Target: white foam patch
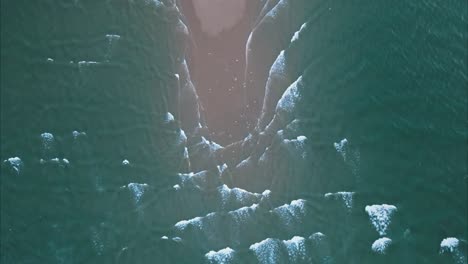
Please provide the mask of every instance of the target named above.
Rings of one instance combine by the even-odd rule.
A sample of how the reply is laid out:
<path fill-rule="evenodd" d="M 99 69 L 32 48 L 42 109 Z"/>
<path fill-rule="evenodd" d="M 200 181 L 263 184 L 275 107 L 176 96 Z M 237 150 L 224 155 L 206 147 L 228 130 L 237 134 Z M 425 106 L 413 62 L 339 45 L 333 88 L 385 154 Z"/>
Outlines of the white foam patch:
<path fill-rule="evenodd" d="M 188 173 L 180 173 L 178 174 L 181 184 L 184 185 L 188 182 L 192 180 L 191 178 L 195 176 L 196 175 L 192 172 Z"/>
<path fill-rule="evenodd" d="M 448 238 L 443 239 L 440 244 L 440 252 L 443 253 L 449 252 L 452 253 L 458 248 L 459 244 L 459 240 L 456 238 L 452 237 L 448 237 Z"/>
<path fill-rule="evenodd" d="M 50 164 L 58 166 L 63 168 L 69 165 L 70 163 L 68 159 L 64 158 L 60 160 L 59 158 L 53 158 L 46 160 L 41 158 L 39 161 L 41 165 L 48 164 Z"/>
<path fill-rule="evenodd" d="M 23 166 L 23 164 L 22 160 L 18 157 L 12 157 L 5 160 L 4 159 L 4 163 L 8 164 L 17 174 L 19 174 Z"/>
<path fill-rule="evenodd" d="M 228 247 L 215 252 L 216 251 L 211 251 L 206 254 L 205 257 L 210 263 L 227 264 L 233 261 L 235 252 L 234 250 Z"/>
<path fill-rule="evenodd" d="M 305 215 L 305 205 L 306 201 L 302 199 L 298 199 L 300 200 L 295 200 L 288 204 L 283 205 L 272 210 L 279 218 L 283 225 L 287 227 L 289 227 L 300 222 Z"/>
<path fill-rule="evenodd" d="M 192 226 L 198 227 L 198 229 L 202 229 L 202 221 L 203 217 L 196 217 L 188 220 L 184 220 L 180 221 L 175 224 L 175 228 L 181 231 L 184 231 L 189 225 Z"/>
<path fill-rule="evenodd" d="M 78 65 L 79 68 L 86 67 L 99 65 L 101 63 L 94 61 L 80 61 L 79 60 Z"/>
<path fill-rule="evenodd" d="M 254 202 L 259 200 L 262 196 L 261 194 L 248 192 L 248 191 L 238 188 L 230 188 L 226 185 L 225 184 L 217 188 L 221 198 L 223 206 L 225 209 L 230 200 L 234 200 L 236 203 L 241 204 L 245 204 L 248 202 Z"/>
<path fill-rule="evenodd" d="M 116 34 L 107 34 L 106 37 L 110 43 L 120 40 L 121 36 Z"/>
<path fill-rule="evenodd" d="M 189 159 L 189 154 L 188 149 L 186 146 L 184 149 L 183 158 L 185 159 Z"/>
<path fill-rule="evenodd" d="M 80 137 L 85 137 L 87 135 L 86 132 L 73 131 L 72 134 L 72 135 L 75 140 L 79 138 Z"/>
<path fill-rule="evenodd" d="M 298 236 L 294 236 L 292 239 L 283 241 L 288 253 L 290 263 L 297 263 L 301 261 L 304 261 L 307 257 L 306 247 L 305 240 L 303 237 Z"/>
<path fill-rule="evenodd" d="M 54 134 L 52 134 L 48 132 L 45 132 L 41 134 L 41 136 L 42 144 L 44 149 L 47 150 L 51 149 L 53 144 L 54 144 L 55 139 L 53 135 Z"/>
<path fill-rule="evenodd" d="M 319 242 L 325 239 L 326 237 L 323 233 L 319 232 L 317 232 L 313 234 L 308 238 L 311 239 L 312 241 Z"/>
<path fill-rule="evenodd" d="M 194 10 L 201 24 L 202 31 L 211 36 L 215 36 L 222 32 L 230 29 L 240 22 L 243 17 L 246 10 L 247 0 L 193 0 Z"/>
<path fill-rule="evenodd" d="M 359 171 L 360 157 L 360 153 L 359 149 L 355 148 L 351 148 L 350 149 L 348 140 L 345 138 L 338 142 L 334 142 L 334 146 L 336 150 L 342 157 L 346 164 L 351 167 L 351 169 L 354 175 L 358 175 Z"/>
<path fill-rule="evenodd" d="M 169 112 L 167 112 L 164 118 L 164 122 L 167 123 L 175 121 L 175 119 L 173 115 Z"/>
<path fill-rule="evenodd" d="M 380 238 L 373 242 L 372 246 L 371 247 L 372 251 L 379 254 L 385 254 L 388 247 L 392 244 L 392 240 L 386 237 L 382 237 L 384 238 Z"/>
<path fill-rule="evenodd" d="M 173 241 L 178 243 L 182 242 L 182 239 L 179 237 L 175 237 L 171 239 L 173 240 Z"/>
<path fill-rule="evenodd" d="M 284 93 L 281 98 L 278 102 L 277 106 L 276 111 L 280 110 L 285 111 L 289 113 L 293 112 L 296 104 L 300 97 L 300 93 L 299 91 L 298 84 L 302 83 L 302 76 L 300 76 L 297 80 L 290 85 Z"/>
<path fill-rule="evenodd" d="M 139 203 L 141 199 L 141 198 L 148 187 L 148 185 L 147 184 L 133 183 L 129 183 L 127 186 L 128 189 L 132 192 L 135 203 Z"/>
<path fill-rule="evenodd" d="M 261 164 L 266 163 L 270 155 L 268 154 L 270 154 L 269 151 L 269 147 L 267 147 L 262 155 L 260 156 L 259 161 L 258 163 Z"/>
<path fill-rule="evenodd" d="M 256 210 L 258 206 L 258 204 L 254 204 L 250 206 L 246 206 L 233 211 L 228 212 L 228 215 L 232 217 L 232 218 L 236 224 L 240 224 L 245 223 L 248 219 Z"/>
<path fill-rule="evenodd" d="M 220 176 L 228 167 L 226 163 L 222 164 L 224 165 L 219 165 L 217 166 Z"/>
<path fill-rule="evenodd" d="M 202 141 L 198 144 L 202 144 L 208 147 L 211 153 L 212 153 L 218 150 L 223 148 L 222 146 L 218 144 L 213 141 L 209 141 L 204 137 L 202 135 L 201 139 Z"/>
<path fill-rule="evenodd" d="M 278 254 L 281 250 L 283 243 L 276 239 L 268 238 L 252 245 L 248 248 L 253 252 L 260 264 L 265 264 L 278 263 L 279 259 L 279 255 Z"/>
<path fill-rule="evenodd" d="M 241 239 L 240 232 L 241 228 L 242 230 L 242 226 L 244 226 L 250 221 L 254 219 L 254 215 L 258 207 L 258 204 L 254 204 L 251 206 L 246 206 L 236 210 L 228 212 L 228 217 L 229 217 L 231 221 L 230 222 L 231 225 L 230 229 L 232 233 L 230 238 L 233 243 L 239 243 L 237 242 Z"/>
<path fill-rule="evenodd" d="M 303 136 L 299 136 L 295 139 L 291 139 L 293 140 L 288 139 L 284 139 L 283 142 L 287 148 L 290 152 L 295 154 L 295 155 L 299 156 L 304 159 L 307 157 L 307 153 L 305 148 L 307 140 L 307 137 Z M 280 134 L 282 137 L 284 132 L 282 129 Z"/>
<path fill-rule="evenodd" d="M 285 75 L 285 69 L 286 65 L 285 60 L 284 50 L 282 50 L 274 62 L 270 69 L 269 75 L 275 74 L 284 75 Z"/>
<path fill-rule="evenodd" d="M 272 17 L 274 17 L 273 18 L 278 16 L 279 12 L 278 10 L 282 9 L 283 8 L 288 4 L 286 0 L 281 0 L 264 16 Z"/>
<path fill-rule="evenodd" d="M 337 192 L 335 193 L 327 193 L 323 196 L 327 199 L 331 199 L 340 200 L 344 202 L 345 207 L 349 210 L 351 210 L 353 206 L 353 200 L 354 192 Z"/>
<path fill-rule="evenodd" d="M 393 205 L 381 204 L 383 205 L 375 205 L 367 206 L 366 205 L 365 210 L 368 214 L 370 218 L 371 223 L 372 223 L 376 230 L 381 236 L 386 235 L 387 229 L 391 222 L 391 218 L 396 211 L 397 211 L 397 207 Z"/>
<path fill-rule="evenodd" d="M 235 167 L 239 169 L 240 168 L 247 168 L 251 161 L 251 157 L 249 156 L 248 158 L 241 161 L 241 162 Z"/>
<path fill-rule="evenodd" d="M 206 187 L 208 183 L 209 172 L 207 171 L 201 171 L 197 173 L 189 172 L 191 173 L 180 173 L 178 174 L 180 181 L 181 186 L 184 187 L 188 186 L 200 188 Z"/>
<path fill-rule="evenodd" d="M 271 191 L 269 190 L 264 190 L 266 191 L 262 192 L 262 196 L 265 197 L 269 197 L 271 195 Z"/>
<path fill-rule="evenodd" d="M 187 137 L 184 131 L 185 130 L 180 129 L 179 137 L 177 138 L 176 143 L 177 146 L 184 145 L 185 145 L 187 141 Z"/>
<path fill-rule="evenodd" d="M 307 137 L 305 136 L 298 136 L 296 140 L 299 142 L 304 143 L 307 139 Z"/>
<path fill-rule="evenodd" d="M 293 42 L 297 40 L 298 40 L 299 36 L 300 33 L 306 28 L 307 24 L 308 23 L 304 23 L 300 28 L 298 31 L 296 31 L 291 40 L 291 42 Z"/>
<path fill-rule="evenodd" d="M 345 138 L 338 143 L 336 142 L 335 141 L 334 146 L 336 150 L 336 151 L 342 155 L 344 160 L 346 160 L 346 148 L 348 144 L 348 140 Z"/>

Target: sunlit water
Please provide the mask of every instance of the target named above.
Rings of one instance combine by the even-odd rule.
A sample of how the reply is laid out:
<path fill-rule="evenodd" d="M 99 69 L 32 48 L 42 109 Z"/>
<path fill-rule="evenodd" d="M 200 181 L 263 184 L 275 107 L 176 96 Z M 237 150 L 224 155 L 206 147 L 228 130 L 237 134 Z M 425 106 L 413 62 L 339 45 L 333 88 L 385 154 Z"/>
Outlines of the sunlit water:
<path fill-rule="evenodd" d="M 186 39 L 171 27 L 178 15 L 154 13 L 137 1 L 44 1 L 40 3 L 18 0 L 1 2 L 1 263 L 201 263 L 401 263 L 466 263 L 467 215 L 467 67 L 467 5 L 462 1 L 423 1 L 405 2 L 371 1 L 319 3 L 307 18 L 315 36 L 308 43 L 308 50 L 314 53 L 306 72 L 281 98 L 280 107 L 287 119 L 291 115 L 306 121 L 299 136 L 285 128 L 277 146 L 249 156 L 228 168 L 215 162 L 212 153 L 222 146 L 208 140 L 213 138 L 225 145 L 248 135 L 241 116 L 244 105 L 242 86 L 244 65 L 244 46 L 226 55 L 219 47 L 222 39 L 213 39 L 215 54 L 186 54 L 194 59 L 189 66 L 196 67 L 205 59 L 229 62 L 222 77 L 212 75 L 222 83 L 216 88 L 208 72 L 195 68 L 193 78 L 206 109 L 208 128 L 213 123 L 211 136 L 196 144 L 197 153 L 186 150 L 191 139 L 173 123 L 180 115 L 173 93 L 174 72 Z M 267 50 L 287 28 L 287 23 L 262 44 Z M 231 32 L 247 40 L 248 28 L 255 20 L 250 21 Z M 207 62 L 207 68 L 222 72 L 217 63 Z M 230 92 L 225 81 L 231 77 L 236 86 Z M 195 40 L 209 43 L 207 36 L 192 36 Z M 300 112 L 288 108 L 299 100 Z M 194 173 L 186 171 L 189 159 Z M 197 49 L 206 52 L 211 49 L 209 45 Z M 210 89 L 225 89 L 212 95 Z M 232 113 L 223 120 L 222 111 Z M 311 88 L 301 90 L 301 84 Z"/>

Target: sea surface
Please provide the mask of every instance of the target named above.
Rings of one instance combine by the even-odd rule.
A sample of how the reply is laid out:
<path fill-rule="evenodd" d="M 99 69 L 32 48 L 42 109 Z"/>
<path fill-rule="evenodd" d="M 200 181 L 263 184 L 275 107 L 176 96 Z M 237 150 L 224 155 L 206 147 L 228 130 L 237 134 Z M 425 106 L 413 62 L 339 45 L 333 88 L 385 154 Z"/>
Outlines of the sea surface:
<path fill-rule="evenodd" d="M 179 255 L 183 263 L 199 263 L 190 256 L 198 254 L 197 243 L 187 244 L 189 249 L 177 251 L 172 245 L 162 244 L 161 238 L 166 235 L 177 244 L 172 226 L 187 215 L 205 216 L 212 198 L 208 194 L 198 200 L 183 196 L 192 202 L 185 207 L 176 195 L 164 193 L 168 189 L 178 189 L 168 175 L 176 160 L 165 158 L 173 146 L 163 139 L 166 129 L 158 118 L 176 107 L 165 87 L 171 84 L 170 75 L 181 41 L 165 26 L 173 17 L 161 17 L 127 0 L 98 1 L 72 0 L 52 1 L 1 0 L 1 138 L 0 142 L 2 167 L 1 182 L 0 263 L 176 263 L 166 254 Z M 358 193 L 355 201 L 357 222 L 343 220 L 343 225 L 369 228 L 367 234 L 335 229 L 342 240 L 329 242 L 339 263 L 378 263 L 370 253 L 372 241 L 384 237 L 373 230 L 366 206 L 387 204 L 398 208 L 389 232 L 397 246 L 388 263 L 466 263 L 467 238 L 468 84 L 468 15 L 467 2 L 459 0 L 389 1 L 334 1 L 325 13 L 322 9 L 311 15 L 318 31 L 309 48 L 320 54 L 310 64 L 312 89 L 300 115 L 309 120 L 306 135 L 314 152 L 309 156 L 308 179 L 293 184 L 314 186 L 301 198 L 326 193 L 330 186 L 348 186 L 330 153 L 340 153 L 340 143 L 353 146 L 345 161 L 355 178 L 352 191 Z M 205 110 L 204 115 L 212 140 L 225 146 L 249 135 L 241 116 L 244 101 L 242 87 L 245 60 L 244 45 L 254 19 L 246 16 L 246 23 L 216 37 L 193 36 L 191 41 L 202 43 L 203 54 L 191 54 L 195 49 L 189 47 L 186 57 L 191 68 L 206 62 L 206 69 L 193 69 L 193 80 Z M 439 259 L 443 240 L 453 237 L 460 241 L 460 258 Z M 146 205 L 169 198 L 149 212 L 132 208 L 142 196 Z M 231 42 L 233 51 L 222 51 L 230 33 L 244 40 Z M 281 201 L 299 198 L 282 188 Z M 267 220 L 261 229 L 248 230 L 252 237 L 269 229 Z M 186 14 L 187 27 L 195 27 L 196 19 Z M 316 204 L 311 206 L 318 215 L 326 204 Z M 339 222 L 343 215 L 333 212 L 330 218 Z M 151 197 L 141 195 L 148 188 L 155 194 Z M 205 213 L 187 213 L 199 209 Z"/>

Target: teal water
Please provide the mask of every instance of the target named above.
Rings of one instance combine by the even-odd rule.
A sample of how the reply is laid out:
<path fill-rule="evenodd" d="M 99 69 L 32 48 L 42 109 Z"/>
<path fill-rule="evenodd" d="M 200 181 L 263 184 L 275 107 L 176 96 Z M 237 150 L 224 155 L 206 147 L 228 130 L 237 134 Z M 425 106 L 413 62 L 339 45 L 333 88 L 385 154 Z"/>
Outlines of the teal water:
<path fill-rule="evenodd" d="M 1 263 L 201 263 L 199 257 L 211 250 L 217 251 L 225 247 L 211 248 L 210 239 L 181 238 L 191 242 L 178 243 L 173 226 L 178 221 L 210 213 L 215 200 L 213 192 L 198 194 L 196 189 L 180 195 L 173 193 L 174 167 L 180 168 L 176 153 L 180 152 L 179 145 L 170 141 L 179 130 L 164 122 L 166 112 L 172 112 L 177 121 L 182 114 L 174 95 L 174 74 L 190 43 L 186 36 L 174 30 L 178 14 L 173 10 L 158 13 L 140 1 L 5 1 L 1 3 L 1 232 Z M 301 224 L 309 233 L 321 231 L 329 237 L 334 263 L 466 263 L 467 237 L 467 125 L 468 107 L 467 84 L 467 5 L 465 1 L 350 1 L 319 2 L 309 16 L 314 34 L 307 50 L 316 54 L 304 70 L 303 78 L 307 86 L 298 116 L 307 121 L 302 129 L 311 153 L 303 170 L 304 178 L 266 179 L 278 202 L 273 207 L 298 198 L 310 199 L 314 220 Z M 207 94 L 208 86 L 196 86 L 207 109 L 206 119 L 213 124 L 214 138 L 225 145 L 248 134 L 247 128 L 232 123 L 239 120 L 243 101 L 240 95 L 220 92 L 214 98 Z M 375 204 L 390 204 L 398 208 L 386 236 L 392 237 L 395 247 L 381 259 L 370 251 L 372 242 L 381 237 L 373 228 L 364 207 Z M 240 252 L 247 251 L 249 245 L 274 235 L 281 239 L 291 239 L 291 234 L 276 230 L 274 220 L 261 216 L 245 234 L 232 248 Z M 353 216 L 347 219 L 340 210 L 321 202 L 322 194 L 337 191 L 355 191 Z M 450 237 L 459 238 L 462 260 L 439 254 L 441 241 Z M 296 163 L 279 156 L 274 170 L 296 173 Z M 258 188 L 248 176 L 235 184 L 249 191 L 260 193 L 264 192 L 263 181 Z M 346 138 L 349 143 L 348 157 L 345 161 L 332 145 Z M 233 224 L 226 219 L 208 226 L 208 230 L 234 230 Z M 142 207 L 133 208 L 140 189 L 128 183 L 145 183 Z M 215 107 L 222 107 L 224 99 L 230 110 L 225 121 Z M 266 49 L 286 29 L 279 28 L 264 44 Z M 220 245 L 229 244 L 221 231 L 215 235 Z M 191 160 L 203 159 L 204 151 L 199 152 Z M 256 263 L 249 256 L 238 263 Z M 48 146 L 47 135 L 52 132 L 54 139 Z M 199 83 L 210 84 L 214 83 L 200 78 Z M 234 138 L 228 137 L 230 129 L 234 129 Z M 8 158 L 20 157 L 20 164 Z M 164 242 L 163 236 L 169 236 L 170 243 Z M 235 67 L 236 74 L 244 69 Z"/>

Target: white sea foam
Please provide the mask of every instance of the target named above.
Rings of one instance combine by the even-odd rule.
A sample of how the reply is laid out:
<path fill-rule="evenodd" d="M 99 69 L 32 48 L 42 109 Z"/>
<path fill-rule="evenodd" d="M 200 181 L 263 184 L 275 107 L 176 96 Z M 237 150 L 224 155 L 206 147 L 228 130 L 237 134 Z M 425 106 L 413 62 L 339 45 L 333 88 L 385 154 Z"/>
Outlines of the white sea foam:
<path fill-rule="evenodd" d="M 224 148 L 222 146 L 218 144 L 213 141 L 209 141 L 204 137 L 202 135 L 201 139 L 202 141 L 198 144 L 202 144 L 208 147 L 209 148 L 211 153 L 215 152 L 216 150 Z"/>
<path fill-rule="evenodd" d="M 17 174 L 19 174 L 23 166 L 23 164 L 22 160 L 18 157 L 12 157 L 5 160 L 4 159 L 4 163 L 10 164 L 9 165 Z"/>
<path fill-rule="evenodd" d="M 366 205 L 365 210 L 368 214 L 370 218 L 371 223 L 372 223 L 376 230 L 381 236 L 386 235 L 387 230 L 389 225 L 390 225 L 393 214 L 397 211 L 397 207 L 393 205 L 381 204 L 383 205 L 375 205 L 367 206 Z"/>
<path fill-rule="evenodd" d="M 127 186 L 128 189 L 132 192 L 135 203 L 139 203 L 141 199 L 141 198 L 148 187 L 148 185 L 144 183 L 145 184 L 135 183 L 129 183 Z"/>
<path fill-rule="evenodd" d="M 386 237 L 382 237 L 384 238 L 380 238 L 373 242 L 372 246 L 371 247 L 372 251 L 379 254 L 385 254 L 388 247 L 392 244 L 392 240 Z"/>
<path fill-rule="evenodd" d="M 295 108 L 295 106 L 300 97 L 299 86 L 302 82 L 302 76 L 300 76 L 297 80 L 290 85 L 284 93 L 281 98 L 278 102 L 276 109 L 277 113 L 280 110 L 289 113 L 293 112 Z"/>
<path fill-rule="evenodd" d="M 283 244 L 280 240 L 276 239 L 268 238 L 260 242 L 254 244 L 249 247 L 249 249 L 253 252 L 260 264 L 265 264 L 278 263 L 280 255 L 279 257 L 278 253 L 282 251 L 281 250 Z"/>
<path fill-rule="evenodd" d="M 337 192 L 335 193 L 327 193 L 323 196 L 327 199 L 331 199 L 340 200 L 344 202 L 345 207 L 349 210 L 351 210 L 353 206 L 353 200 L 354 192 Z"/>
<path fill-rule="evenodd" d="M 79 60 L 78 65 L 79 68 L 98 65 L 101 63 L 94 61 L 80 61 Z"/>
<path fill-rule="evenodd" d="M 222 164 L 224 165 L 219 165 L 217 166 L 220 176 L 228 167 L 226 163 Z"/>
<path fill-rule="evenodd" d="M 52 147 L 55 141 L 54 135 L 48 132 L 45 132 L 41 134 L 41 138 L 43 147 L 45 150 L 50 150 Z"/>
<path fill-rule="evenodd" d="M 86 132 L 73 131 L 72 134 L 72 135 L 75 140 L 79 138 L 80 137 L 85 137 L 87 135 Z"/>
<path fill-rule="evenodd" d="M 305 209 L 305 205 L 306 201 L 302 199 L 298 199 L 300 200 L 295 200 L 288 204 L 283 205 L 272 210 L 272 212 L 278 216 L 283 225 L 287 227 L 289 227 L 295 224 L 300 224 L 300 223 L 305 215 L 306 211 Z"/>
<path fill-rule="evenodd" d="M 262 192 L 262 196 L 265 197 L 269 197 L 271 195 L 271 191 L 269 190 L 264 190 L 266 191 Z"/>
<path fill-rule="evenodd" d="M 171 122 L 175 120 L 174 116 L 169 112 L 167 112 L 164 118 L 164 122 L 167 123 Z"/>
<path fill-rule="evenodd" d="M 454 252 L 459 245 L 459 240 L 456 238 L 452 237 L 448 237 L 448 238 L 443 239 L 440 244 L 440 251 L 441 253 L 450 252 L 450 253 Z"/>
<path fill-rule="evenodd" d="M 183 155 L 184 159 L 189 159 L 189 154 L 188 149 L 186 146 L 184 149 L 184 154 Z"/>
<path fill-rule="evenodd" d="M 255 202 L 259 201 L 262 196 L 261 194 L 248 192 L 248 191 L 238 188 L 230 188 L 226 185 L 225 184 L 217 188 L 221 198 L 223 204 L 223 208 L 224 208 L 228 205 L 229 201 L 233 200 L 237 203 L 243 205 L 249 202 Z"/>
<path fill-rule="evenodd" d="M 284 51 L 283 49 L 277 57 L 270 69 L 269 74 L 270 76 L 274 74 L 283 75 L 285 75 L 285 66 L 286 68 Z"/>
<path fill-rule="evenodd" d="M 177 146 L 184 145 L 185 145 L 187 141 L 187 137 L 184 131 L 185 130 L 180 129 L 179 137 L 178 138 L 176 144 Z"/>
<path fill-rule="evenodd" d="M 307 256 L 306 246 L 304 238 L 299 236 L 294 236 L 292 239 L 283 241 L 284 244 L 287 250 L 289 258 L 289 263 L 298 263 L 305 260 Z"/>
<path fill-rule="evenodd" d="M 299 136 L 295 139 L 284 139 L 283 142 L 287 148 L 290 153 L 297 157 L 302 157 L 300 158 L 304 159 L 307 157 L 307 153 L 305 147 L 306 147 L 307 137 L 303 136 Z M 284 133 L 284 131 L 281 132 Z"/>
<path fill-rule="evenodd" d="M 298 31 L 296 31 L 291 40 L 291 42 L 292 42 L 296 41 L 299 37 L 299 34 L 306 28 L 307 24 L 308 23 L 304 23 L 300 28 Z"/>
<path fill-rule="evenodd" d="M 351 169 L 354 175 L 358 175 L 359 171 L 360 159 L 360 153 L 359 149 L 351 147 L 350 149 L 348 139 L 344 138 L 340 142 L 336 142 L 335 141 L 334 146 L 336 150 L 342 157 L 344 161 Z"/>
<path fill-rule="evenodd" d="M 206 254 L 205 257 L 210 263 L 225 264 L 231 263 L 233 261 L 235 252 L 234 250 L 228 247 L 215 252 L 217 251 L 211 251 Z"/>
<path fill-rule="evenodd" d="M 317 242 L 319 242 L 325 239 L 326 237 L 323 233 L 319 232 L 317 232 L 313 234 L 308 238 L 311 240 Z"/>
<path fill-rule="evenodd" d="M 109 41 L 109 42 L 113 42 L 118 40 L 122 37 L 120 35 L 114 34 L 107 34 L 106 37 Z"/>
<path fill-rule="evenodd" d="M 202 188 L 207 187 L 209 180 L 210 173 L 209 172 L 205 170 L 206 171 L 201 171 L 197 173 L 189 172 L 191 173 L 179 173 L 178 176 L 180 180 L 180 185 L 183 187 L 189 186 L 190 187 Z"/>
<path fill-rule="evenodd" d="M 196 217 L 188 220 L 184 220 L 180 221 L 175 224 L 175 228 L 181 231 L 184 231 L 189 225 L 197 227 L 200 229 L 202 228 L 202 221 L 203 217 Z"/>
<path fill-rule="evenodd" d="M 335 141 L 334 146 L 337 151 L 337 152 L 341 154 L 344 160 L 346 160 L 346 148 L 348 144 L 348 140 L 345 138 L 338 143 L 336 142 Z"/>

